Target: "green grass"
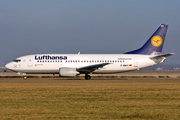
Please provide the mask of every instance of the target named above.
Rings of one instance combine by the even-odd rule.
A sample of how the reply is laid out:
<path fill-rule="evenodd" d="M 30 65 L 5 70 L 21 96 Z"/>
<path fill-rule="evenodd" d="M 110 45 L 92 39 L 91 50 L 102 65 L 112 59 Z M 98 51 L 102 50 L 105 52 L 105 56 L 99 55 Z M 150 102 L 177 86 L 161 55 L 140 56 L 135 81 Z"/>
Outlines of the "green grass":
<path fill-rule="evenodd" d="M 0 82 L 0 119 L 31 119 L 35 120 L 40 119 L 44 120 L 51 119 L 49 120 L 60 119 L 94 119 L 122 119 L 126 120 L 130 119 L 145 119 L 143 120 L 152 119 L 168 119 L 180 119 L 180 82 L 145 82 L 111 81 L 68 81 L 46 82 L 30 82 L 25 81 L 21 82 Z"/>

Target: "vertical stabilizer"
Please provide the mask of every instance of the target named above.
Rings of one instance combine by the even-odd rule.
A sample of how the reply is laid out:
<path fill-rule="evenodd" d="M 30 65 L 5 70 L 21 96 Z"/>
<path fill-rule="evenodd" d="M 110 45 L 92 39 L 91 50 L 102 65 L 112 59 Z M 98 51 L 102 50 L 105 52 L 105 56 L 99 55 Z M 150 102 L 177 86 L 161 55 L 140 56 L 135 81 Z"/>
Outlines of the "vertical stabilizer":
<path fill-rule="evenodd" d="M 155 32 L 142 47 L 136 50 L 125 53 L 123 54 L 138 54 L 153 55 L 161 55 L 162 50 L 165 39 L 166 34 L 168 27 L 168 25 L 166 24 L 161 24 L 157 30 Z"/>

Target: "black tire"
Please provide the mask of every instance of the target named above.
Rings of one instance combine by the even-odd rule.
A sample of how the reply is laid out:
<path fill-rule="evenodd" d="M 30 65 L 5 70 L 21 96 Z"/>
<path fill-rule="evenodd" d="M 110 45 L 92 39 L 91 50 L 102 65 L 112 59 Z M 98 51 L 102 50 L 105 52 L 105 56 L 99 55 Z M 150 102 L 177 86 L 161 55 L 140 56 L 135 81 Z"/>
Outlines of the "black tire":
<path fill-rule="evenodd" d="M 91 78 L 91 76 L 89 75 L 85 75 L 85 79 L 88 80 L 92 79 Z"/>

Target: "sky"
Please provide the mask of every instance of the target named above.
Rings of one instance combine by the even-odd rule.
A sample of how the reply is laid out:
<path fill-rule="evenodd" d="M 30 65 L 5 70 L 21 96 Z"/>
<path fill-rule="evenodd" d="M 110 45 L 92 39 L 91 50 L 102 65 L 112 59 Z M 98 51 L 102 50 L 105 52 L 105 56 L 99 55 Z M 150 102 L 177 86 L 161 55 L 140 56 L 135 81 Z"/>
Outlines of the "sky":
<path fill-rule="evenodd" d="M 180 64 L 180 53 L 179 49 L 180 43 L 180 6 L 180 0 L 153 0 L 149 1 L 143 0 L 15 0 L 0 0 L 0 66 L 2 66 L 16 58 L 21 56 L 33 54 L 49 54 L 53 53 L 66 54 L 77 54 L 79 51 L 82 54 L 120 54 L 140 48 L 149 38 L 162 23 L 169 24 L 169 27 L 167 32 L 162 54 L 173 53 L 177 53 L 169 58 L 164 62 L 167 64 Z"/>

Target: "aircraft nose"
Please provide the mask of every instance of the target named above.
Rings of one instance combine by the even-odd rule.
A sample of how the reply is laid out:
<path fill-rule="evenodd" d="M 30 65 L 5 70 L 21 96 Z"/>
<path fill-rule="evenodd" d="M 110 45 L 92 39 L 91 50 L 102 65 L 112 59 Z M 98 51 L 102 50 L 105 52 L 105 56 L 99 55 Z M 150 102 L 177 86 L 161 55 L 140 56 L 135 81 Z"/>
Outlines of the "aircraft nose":
<path fill-rule="evenodd" d="M 10 69 L 12 69 L 12 65 L 13 64 L 9 63 L 5 65 L 5 68 Z"/>

